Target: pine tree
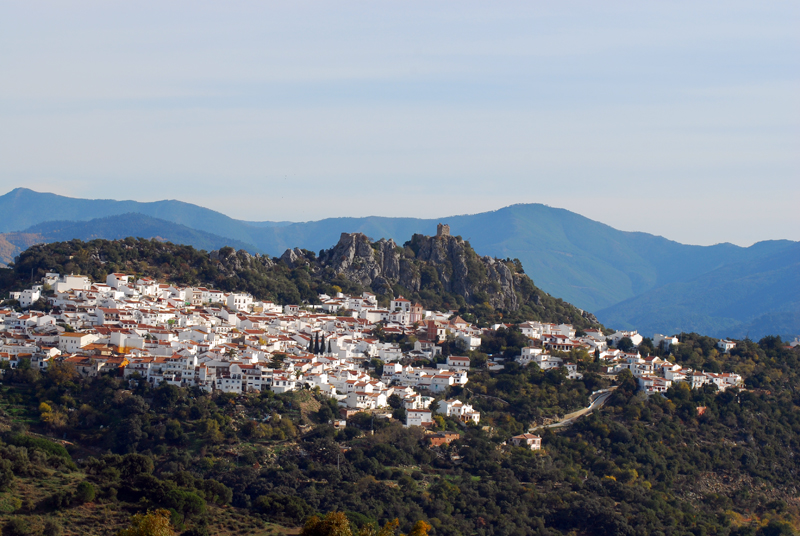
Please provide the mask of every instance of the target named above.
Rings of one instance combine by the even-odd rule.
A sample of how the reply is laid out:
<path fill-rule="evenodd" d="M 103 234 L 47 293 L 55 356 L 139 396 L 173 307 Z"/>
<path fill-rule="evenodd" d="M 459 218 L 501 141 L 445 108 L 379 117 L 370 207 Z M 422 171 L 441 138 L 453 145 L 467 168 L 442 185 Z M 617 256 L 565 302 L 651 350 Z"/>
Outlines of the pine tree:
<path fill-rule="evenodd" d="M 317 333 L 314 338 L 314 344 L 313 353 L 317 356 L 320 352 L 319 339 L 319 334 Z"/>
<path fill-rule="evenodd" d="M 320 353 L 324 353 L 325 351 L 326 346 L 325 342 L 325 338 L 324 333 L 321 338 L 319 350 L 320 350 Z"/>

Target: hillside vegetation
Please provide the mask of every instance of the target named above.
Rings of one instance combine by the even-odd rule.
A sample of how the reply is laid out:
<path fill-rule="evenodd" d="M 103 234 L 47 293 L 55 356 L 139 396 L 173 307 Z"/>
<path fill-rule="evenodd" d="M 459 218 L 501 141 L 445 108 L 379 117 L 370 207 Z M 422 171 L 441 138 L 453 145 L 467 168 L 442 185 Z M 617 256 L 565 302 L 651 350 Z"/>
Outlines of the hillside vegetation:
<path fill-rule="evenodd" d="M 71 534 L 101 534 L 124 524 L 128 515 L 154 508 L 170 508 L 172 519 L 187 534 L 263 534 L 280 529 L 267 523 L 298 527 L 314 513 L 344 511 L 353 525 L 383 524 L 397 517 L 401 531 L 409 531 L 421 518 L 432 524 L 431 536 L 560 534 L 769 536 L 793 533 L 800 517 L 797 501 L 800 465 L 795 454 L 800 448 L 800 349 L 787 349 L 777 337 L 742 344 L 729 356 L 718 354 L 711 339 L 685 334 L 676 358 L 684 364 L 748 372 L 747 389 L 715 393 L 713 387 L 692 391 L 684 384 L 672 388 L 663 396 L 642 397 L 631 374 L 621 373 L 616 391 L 605 408 L 561 432 L 545 431 L 542 452 L 505 445 L 511 435 L 525 429 L 539 408 L 565 413 L 586 402 L 587 394 L 603 384 L 595 374 L 574 382 L 555 370 L 543 373 L 532 367 L 477 374 L 464 389 L 454 387 L 442 397 L 458 396 L 482 409 L 482 426 L 463 427 L 448 418 L 438 424 L 461 436 L 448 446 L 431 449 L 422 431 L 362 413 L 348 420 L 348 426 L 338 431 L 329 424 L 337 405 L 309 391 L 241 395 L 215 394 L 169 386 L 130 385 L 111 375 L 82 381 L 69 368 L 56 366 L 44 373 L 24 367 L 6 372 L 0 392 L 0 428 L 5 430 L 0 443 L 0 522 L 24 523 L 43 534 L 45 522 L 57 523 Z M 49 434 L 69 439 L 66 448 L 33 434 Z"/>

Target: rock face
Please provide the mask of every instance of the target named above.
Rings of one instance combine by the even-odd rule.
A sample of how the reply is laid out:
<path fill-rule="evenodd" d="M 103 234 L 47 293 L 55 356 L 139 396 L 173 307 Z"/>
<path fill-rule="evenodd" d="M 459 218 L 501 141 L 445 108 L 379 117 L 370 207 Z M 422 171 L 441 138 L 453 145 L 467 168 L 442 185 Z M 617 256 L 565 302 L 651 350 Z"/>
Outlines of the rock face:
<path fill-rule="evenodd" d="M 298 263 L 299 260 L 304 259 L 303 253 L 299 248 L 287 249 L 284 253 L 279 259 L 290 267 L 295 267 Z"/>
<path fill-rule="evenodd" d="M 258 254 L 253 255 L 242 249 L 237 251 L 229 247 L 223 248 L 218 251 L 213 251 L 209 253 L 209 257 L 216 262 L 218 268 L 224 273 L 228 275 L 233 275 L 243 271 L 261 268 L 269 268 L 275 264 L 269 257 Z"/>
<path fill-rule="evenodd" d="M 394 241 L 382 239 L 373 245 L 366 236 L 360 233 L 342 233 L 339 241 L 333 248 L 321 252 L 319 262 L 322 266 L 331 268 L 336 274 L 343 273 L 348 279 L 370 287 L 377 278 L 394 279 L 399 276 L 399 256 L 396 252 L 397 245 Z"/>
<path fill-rule="evenodd" d="M 321 269 L 329 268 L 336 274 L 342 274 L 348 279 L 378 291 L 382 289 L 389 290 L 396 284 L 418 293 L 422 288 L 439 289 L 460 296 L 469 303 L 487 301 L 492 307 L 514 311 L 519 308 L 516 285 L 518 277 L 524 277 L 512 271 L 506 263 L 492 258 L 477 256 L 468 244 L 459 237 L 445 235 L 434 237 L 415 235 L 405 248 L 399 246 L 392 240 L 382 239 L 374 243 L 361 233 L 342 233 L 339 241 L 332 249 L 321 251 L 318 264 Z M 280 259 L 290 266 L 296 266 L 298 256 L 292 250 L 288 250 Z"/>
<path fill-rule="evenodd" d="M 382 239 L 373 243 L 366 235 L 359 233 L 342 233 L 337 244 L 330 249 L 320 251 L 318 256 L 312 252 L 295 248 L 286 251 L 276 262 L 289 268 L 307 286 L 319 281 L 328 286 L 347 281 L 361 289 L 373 292 L 384 300 L 401 294 L 428 307 L 450 308 L 474 313 L 498 321 L 503 318 L 529 319 L 555 323 L 567 322 L 586 327 L 598 325 L 595 317 L 538 289 L 524 272 L 520 262 L 479 256 L 461 237 L 442 232 L 434 236 L 415 235 L 401 247 L 392 240 Z"/>

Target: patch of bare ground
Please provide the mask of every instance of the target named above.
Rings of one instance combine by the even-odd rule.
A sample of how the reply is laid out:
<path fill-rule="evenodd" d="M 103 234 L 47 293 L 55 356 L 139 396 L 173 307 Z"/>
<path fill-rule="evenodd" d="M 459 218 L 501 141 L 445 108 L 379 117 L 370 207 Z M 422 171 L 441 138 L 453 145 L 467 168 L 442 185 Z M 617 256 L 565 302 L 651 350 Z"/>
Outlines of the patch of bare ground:
<path fill-rule="evenodd" d="M 747 474 L 731 475 L 726 473 L 710 472 L 703 472 L 696 478 L 694 489 L 685 489 L 683 496 L 694 499 L 713 494 L 724 496 L 731 496 L 736 493 L 744 490 L 752 494 L 758 494 L 770 501 L 781 500 L 800 504 L 799 491 L 797 487 L 785 488 L 778 488 L 757 481 Z"/>

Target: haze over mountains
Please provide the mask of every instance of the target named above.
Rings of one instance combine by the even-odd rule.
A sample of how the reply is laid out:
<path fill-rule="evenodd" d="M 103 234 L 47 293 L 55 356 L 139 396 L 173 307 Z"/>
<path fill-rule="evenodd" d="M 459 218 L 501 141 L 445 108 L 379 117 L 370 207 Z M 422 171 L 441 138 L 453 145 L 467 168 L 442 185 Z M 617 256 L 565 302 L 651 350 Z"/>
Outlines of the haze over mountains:
<path fill-rule="evenodd" d="M 152 202 L 77 199 L 19 188 L 0 197 L 0 232 L 7 233 L 0 238 L 0 251 L 7 261 L 33 242 L 137 236 L 188 244 L 204 249 L 216 249 L 224 245 L 277 256 L 294 247 L 317 251 L 337 242 L 341 232 L 361 232 L 375 239 L 391 238 L 402 244 L 415 233 L 431 234 L 439 221 L 449 223 L 453 233 L 467 239 L 479 254 L 519 259 L 538 287 L 598 316 L 601 322 L 613 328 L 637 328 L 645 334 L 696 331 L 709 335 L 757 338 L 768 333 L 792 336 L 800 333 L 800 243 L 786 240 L 763 241 L 746 248 L 730 244 L 707 246 L 685 245 L 650 234 L 620 231 L 566 210 L 536 204 L 516 205 L 490 212 L 433 219 L 372 217 L 358 218 L 332 218 L 306 223 L 240 221 L 203 207 L 175 200 Z"/>

